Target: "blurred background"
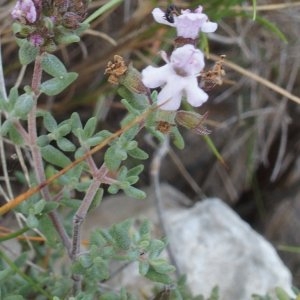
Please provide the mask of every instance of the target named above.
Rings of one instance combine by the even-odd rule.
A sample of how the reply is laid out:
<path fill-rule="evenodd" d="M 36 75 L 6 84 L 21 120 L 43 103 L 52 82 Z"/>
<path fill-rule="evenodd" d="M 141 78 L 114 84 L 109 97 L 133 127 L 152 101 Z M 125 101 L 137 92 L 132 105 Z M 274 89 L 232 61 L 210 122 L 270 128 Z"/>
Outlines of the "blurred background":
<path fill-rule="evenodd" d="M 181 128 L 187 145 L 182 152 L 174 148 L 163 162 L 161 180 L 175 186 L 194 201 L 200 201 L 205 197 L 219 197 L 237 211 L 239 215 L 274 244 L 284 261 L 293 273 L 295 285 L 300 286 L 300 183 L 300 105 L 268 87 L 261 77 L 296 96 L 300 96 L 300 44 L 299 39 L 300 17 L 300 1 L 257 1 L 256 20 L 253 20 L 252 2 L 236 0 L 204 0 L 200 1 L 172 1 L 179 8 L 195 8 L 201 4 L 210 20 L 219 24 L 217 32 L 207 35 L 209 52 L 212 56 L 225 54 L 228 62 L 225 66 L 226 76 L 223 85 L 210 90 L 208 103 L 196 110 L 201 114 L 208 112 L 207 125 L 212 132 L 210 137 L 226 163 L 221 163 L 214 154 L 204 138 Z M 98 118 L 98 129 L 116 130 L 127 111 L 122 107 L 116 87 L 108 83 L 104 71 L 106 64 L 116 54 L 121 55 L 140 71 L 146 66 L 163 64 L 159 55 L 160 50 L 171 51 L 176 34 L 174 28 L 154 23 L 151 12 L 154 7 L 166 8 L 171 2 L 164 1 L 125 0 L 92 23 L 90 28 L 85 32 L 80 43 L 62 47 L 56 53 L 66 65 L 68 69 L 79 73 L 79 78 L 67 91 L 56 97 L 41 97 L 40 108 L 51 111 L 60 122 L 76 111 L 84 122 L 93 115 Z M 18 78 L 21 67 L 18 61 L 18 50 L 11 28 L 12 21 L 10 13 L 15 1 L 0 1 L 0 25 L 2 54 L 7 88 L 12 87 Z M 139 183 L 140 188 L 150 184 L 148 168 L 146 168 Z M 141 133 L 139 142 L 146 151 L 152 153 L 153 149 Z M 91 1 L 89 14 L 104 4 L 109 1 Z M 28 66 L 21 87 L 30 83 L 32 66 Z M 7 162 L 15 169 L 12 153 L 7 151 Z M 213 66 L 214 60 L 206 59 L 207 70 Z M 199 46 L 205 45 L 205 38 L 201 36 Z M 186 176 L 186 172 L 194 179 L 193 183 Z"/>

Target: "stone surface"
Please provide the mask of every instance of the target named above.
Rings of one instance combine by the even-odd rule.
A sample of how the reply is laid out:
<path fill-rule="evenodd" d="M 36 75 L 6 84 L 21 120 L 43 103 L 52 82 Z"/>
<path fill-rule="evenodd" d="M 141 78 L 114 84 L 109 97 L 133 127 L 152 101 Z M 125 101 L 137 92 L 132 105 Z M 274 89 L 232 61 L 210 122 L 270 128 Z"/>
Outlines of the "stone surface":
<path fill-rule="evenodd" d="M 188 202 L 187 198 L 175 189 L 167 185 L 161 185 L 161 192 L 164 205 L 163 211 L 169 242 L 181 272 L 187 274 L 187 279 L 193 293 L 208 296 L 214 286 L 218 285 L 220 290 L 220 300 L 249 300 L 254 293 L 263 295 L 273 291 L 275 287 L 279 286 L 289 291 L 292 284 L 291 274 L 281 261 L 272 245 L 256 232 L 246 223 L 229 207 L 220 200 L 216 199 L 208 199 L 195 205 L 191 208 L 187 208 L 179 204 Z M 154 191 L 147 190 L 148 198 L 143 201 L 131 199 L 125 196 L 110 197 L 96 210 L 90 214 L 84 226 L 85 233 L 98 226 L 109 226 L 115 222 L 121 221 L 127 218 L 143 216 L 151 219 L 157 228 L 158 224 L 154 201 Z M 112 283 L 118 286 L 125 284 L 131 290 L 138 290 L 143 295 L 147 294 L 147 281 L 138 276 L 136 266 L 131 265 L 113 279 Z M 154 231 L 159 235 L 159 229 Z"/>
<path fill-rule="evenodd" d="M 291 290 L 291 274 L 281 261 L 272 245 L 257 233 L 232 210 L 219 199 L 208 199 L 196 204 L 193 208 L 181 211 L 167 213 L 166 223 L 171 247 L 176 258 L 181 272 L 188 274 L 188 283 L 194 293 L 209 296 L 211 290 L 215 285 L 219 286 L 221 299 L 234 299 L 245 300 L 250 299 L 252 294 L 264 295 L 273 292 L 275 287 L 279 286 L 289 291 Z"/>

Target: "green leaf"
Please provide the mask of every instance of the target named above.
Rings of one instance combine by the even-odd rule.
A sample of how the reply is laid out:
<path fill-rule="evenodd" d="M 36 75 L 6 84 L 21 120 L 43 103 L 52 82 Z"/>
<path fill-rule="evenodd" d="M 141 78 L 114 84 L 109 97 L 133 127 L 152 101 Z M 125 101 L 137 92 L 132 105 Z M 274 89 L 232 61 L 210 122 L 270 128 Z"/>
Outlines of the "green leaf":
<path fill-rule="evenodd" d="M 139 179 L 139 176 L 130 176 L 126 178 L 126 181 L 131 185 L 133 185 L 137 183 Z"/>
<path fill-rule="evenodd" d="M 127 187 L 129 188 L 124 189 L 124 192 L 127 196 L 132 197 L 136 199 L 142 200 L 146 198 L 146 193 L 143 191 L 131 186 Z"/>
<path fill-rule="evenodd" d="M 129 177 L 132 176 L 138 176 L 144 169 L 144 165 L 141 164 L 137 166 L 130 169 L 127 173 L 128 178 Z"/>
<path fill-rule="evenodd" d="M 39 51 L 37 47 L 36 47 L 28 41 L 25 39 L 23 39 L 18 41 L 20 45 L 19 54 L 19 58 L 20 62 L 22 65 L 26 65 L 34 61 L 37 56 Z"/>
<path fill-rule="evenodd" d="M 114 240 L 112 236 L 108 230 L 104 229 L 105 230 L 101 230 L 101 233 L 105 240 L 110 244 L 114 243 Z"/>
<path fill-rule="evenodd" d="M 63 151 L 68 152 L 74 152 L 76 149 L 75 145 L 67 139 L 63 137 L 61 138 L 60 138 L 55 142 L 57 142 L 57 146 Z"/>
<path fill-rule="evenodd" d="M 92 266 L 93 262 L 90 256 L 86 254 L 87 255 L 80 255 L 78 259 L 79 262 L 83 268 L 88 268 Z"/>
<path fill-rule="evenodd" d="M 75 199 L 63 198 L 59 203 L 63 206 L 68 207 L 74 209 L 78 209 L 82 201 L 83 200 Z"/>
<path fill-rule="evenodd" d="M 80 37 L 76 34 L 70 34 L 70 32 L 65 32 L 67 33 L 62 32 L 62 30 L 60 30 L 60 31 L 55 37 L 55 41 L 59 44 L 68 44 L 75 43 L 80 41 Z"/>
<path fill-rule="evenodd" d="M 45 206 L 43 210 L 43 213 L 48 213 L 56 209 L 60 204 L 60 203 L 52 201 L 53 202 L 46 202 Z"/>
<path fill-rule="evenodd" d="M 70 133 L 71 131 L 71 125 L 67 123 L 60 125 L 59 126 L 55 132 L 55 135 L 58 137 L 62 137 Z"/>
<path fill-rule="evenodd" d="M 131 241 L 129 234 L 129 229 L 132 225 L 132 220 L 127 220 L 123 222 L 118 224 L 113 225 L 109 232 L 114 240 L 116 245 L 119 249 L 126 250 L 130 249 Z"/>
<path fill-rule="evenodd" d="M 99 281 L 107 280 L 109 278 L 110 274 L 108 266 L 108 262 L 107 260 L 102 258 L 98 256 L 93 259 L 93 268 L 96 268 L 97 270 L 96 276 Z"/>
<path fill-rule="evenodd" d="M 181 150 L 184 149 L 185 144 L 184 140 L 177 127 L 172 127 L 171 132 L 172 132 L 173 142 L 176 147 Z"/>
<path fill-rule="evenodd" d="M 6 269 L 4 270 L 0 270 L 0 282 L 4 282 L 4 280 L 10 277 L 13 273 L 14 272 L 10 269 Z"/>
<path fill-rule="evenodd" d="M 88 180 L 80 182 L 76 184 L 75 189 L 80 192 L 86 192 L 89 187 L 91 183 L 91 180 L 88 179 Z"/>
<path fill-rule="evenodd" d="M 46 238 L 46 241 L 48 245 L 52 247 L 56 247 L 60 240 L 56 230 L 53 226 L 52 222 L 47 214 L 44 214 L 39 221 L 39 229 L 43 234 Z"/>
<path fill-rule="evenodd" d="M 97 121 L 96 117 L 93 117 L 89 119 L 86 123 L 83 130 L 84 130 L 84 133 L 85 139 L 92 137 L 92 136 L 94 133 L 96 129 Z"/>
<path fill-rule="evenodd" d="M 0 132 L 2 136 L 6 136 L 9 132 L 10 130 L 14 125 L 13 126 L 13 121 L 9 119 L 8 119 L 4 121 L 0 128 Z"/>
<path fill-rule="evenodd" d="M 163 142 L 165 138 L 164 134 L 157 130 L 154 126 L 150 126 L 146 125 L 146 128 L 150 133 L 152 135 L 156 138 L 161 142 Z"/>
<path fill-rule="evenodd" d="M 100 247 L 104 247 L 106 245 L 106 241 L 103 237 L 100 230 L 99 229 L 94 229 L 90 235 L 90 239 L 89 239 L 91 247 L 93 245 L 94 245 L 98 248 Z"/>
<path fill-rule="evenodd" d="M 77 112 L 73 112 L 71 116 L 70 120 L 71 118 L 71 123 L 72 131 L 77 130 L 78 128 L 82 129 L 83 128 L 82 125 L 80 117 L 78 113 Z"/>
<path fill-rule="evenodd" d="M 43 70 L 50 75 L 54 77 L 58 77 L 65 76 L 67 73 L 67 71 L 63 63 L 54 55 L 48 53 L 44 53 L 46 54 L 43 54 L 41 64 Z"/>
<path fill-rule="evenodd" d="M 43 210 L 46 204 L 46 201 L 43 199 L 34 204 L 33 208 L 34 212 L 35 215 L 40 214 Z"/>
<path fill-rule="evenodd" d="M 139 115 L 139 111 L 142 111 L 146 109 L 149 105 L 149 101 L 145 95 L 139 94 L 134 93 L 130 91 L 122 85 L 120 85 L 117 90 L 118 94 L 123 98 L 121 102 L 131 114 L 135 115 Z"/>
<path fill-rule="evenodd" d="M 46 129 L 50 132 L 54 132 L 57 128 L 57 123 L 55 119 L 51 114 L 52 113 L 46 112 L 43 117 L 43 123 Z"/>
<path fill-rule="evenodd" d="M 49 96 L 53 96 L 58 94 L 65 90 L 71 83 L 77 79 L 78 75 L 78 74 L 74 72 L 69 72 L 71 73 L 67 73 L 63 76 L 58 77 L 60 78 L 53 78 L 42 83 L 40 88 L 41 92 L 42 92 Z"/>
<path fill-rule="evenodd" d="M 108 187 L 108 191 L 110 194 L 114 194 L 113 195 L 117 193 L 120 189 L 117 185 L 111 185 Z"/>
<path fill-rule="evenodd" d="M 129 155 L 133 158 L 141 160 L 145 160 L 149 158 L 149 156 L 146 152 L 139 148 L 134 148 L 136 149 L 129 150 L 127 151 L 128 155 Z"/>
<path fill-rule="evenodd" d="M 9 139 L 14 143 L 17 145 L 22 145 L 23 143 L 24 142 L 22 137 L 18 131 L 15 126 L 12 126 L 9 129 Z M 13 123 L 11 124 L 13 125 Z"/>
<path fill-rule="evenodd" d="M 127 141 L 131 141 L 138 133 L 140 129 L 140 127 L 138 124 L 134 126 L 125 132 L 121 135 L 121 139 Z"/>
<path fill-rule="evenodd" d="M 9 102 L 15 104 L 16 101 L 19 96 L 18 89 L 16 87 L 12 87 L 10 90 L 9 95 Z"/>
<path fill-rule="evenodd" d="M 29 94 L 25 93 L 17 98 L 14 108 L 14 111 L 16 116 L 21 118 L 22 119 L 26 119 L 34 104 L 33 96 Z"/>
<path fill-rule="evenodd" d="M 169 275 L 165 274 L 162 274 L 156 271 L 150 266 L 148 271 L 145 276 L 145 277 L 154 282 L 159 282 L 165 284 L 170 284 L 174 281 L 172 279 Z"/>
<path fill-rule="evenodd" d="M 37 228 L 39 224 L 39 222 L 35 215 L 33 214 L 29 214 L 29 215 L 26 220 L 26 223 L 28 227 L 33 228 Z"/>
<path fill-rule="evenodd" d="M 53 165 L 58 166 L 63 168 L 71 163 L 71 161 L 66 155 L 56 148 L 51 145 L 47 145 L 47 146 L 41 148 L 41 153 L 44 160 L 52 164 Z"/>
<path fill-rule="evenodd" d="M 118 179 L 119 181 L 123 181 L 125 180 L 127 176 L 128 170 L 126 166 L 122 166 L 118 171 Z"/>
<path fill-rule="evenodd" d="M 165 243 L 160 240 L 156 239 L 152 240 L 151 239 L 150 245 L 148 250 L 149 252 L 149 258 L 152 259 L 157 258 L 165 248 Z"/>
<path fill-rule="evenodd" d="M 47 135 L 42 135 L 38 137 L 37 140 L 37 144 L 39 147 L 43 147 L 49 144 L 51 140 L 51 138 Z"/>
<path fill-rule="evenodd" d="M 115 147 L 109 147 L 105 153 L 104 157 L 104 161 L 108 169 L 112 171 L 116 171 L 119 168 L 122 161 L 122 157 L 118 156 L 115 150 L 117 148 Z"/>
<path fill-rule="evenodd" d="M 173 272 L 175 271 L 175 267 L 167 263 L 166 260 L 159 258 L 155 259 L 149 261 L 151 262 L 149 262 L 151 266 L 155 271 L 159 273 L 164 274 L 168 273 Z"/>
<path fill-rule="evenodd" d="M 132 150 L 138 147 L 138 142 L 134 140 L 133 141 L 129 141 L 126 146 L 126 149 L 127 151 Z"/>
<path fill-rule="evenodd" d="M 150 265 L 149 264 L 147 261 L 140 261 L 139 264 L 139 274 L 143 276 L 145 276 L 149 270 Z"/>
<path fill-rule="evenodd" d="M 85 142 L 85 144 L 90 147 L 92 147 L 97 145 L 104 140 L 104 138 L 100 136 L 94 136 L 90 138 L 88 138 Z"/>
<path fill-rule="evenodd" d="M 277 298 L 279 299 L 277 300 L 290 300 L 290 298 L 288 294 L 281 288 L 277 287 L 275 290 Z"/>
<path fill-rule="evenodd" d="M 147 240 L 150 236 L 149 235 L 151 228 L 151 222 L 149 220 L 145 219 L 141 224 L 139 228 L 139 233 L 142 239 L 145 239 L 146 236 Z"/>

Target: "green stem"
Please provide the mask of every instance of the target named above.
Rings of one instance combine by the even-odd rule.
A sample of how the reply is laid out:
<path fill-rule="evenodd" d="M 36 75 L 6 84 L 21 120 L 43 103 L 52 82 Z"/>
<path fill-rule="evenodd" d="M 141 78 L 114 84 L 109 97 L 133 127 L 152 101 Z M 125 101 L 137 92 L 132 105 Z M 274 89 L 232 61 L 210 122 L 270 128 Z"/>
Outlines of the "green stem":
<path fill-rule="evenodd" d="M 102 6 L 86 19 L 83 23 L 86 24 L 90 24 L 94 19 L 98 18 L 98 17 L 106 12 L 115 6 L 123 2 L 123 0 L 112 0 Z"/>
<path fill-rule="evenodd" d="M 2 242 L 8 240 L 13 239 L 21 235 L 30 229 L 30 228 L 26 226 L 26 227 L 23 228 L 17 231 L 6 235 L 2 237 L 0 237 L 0 242 Z"/>

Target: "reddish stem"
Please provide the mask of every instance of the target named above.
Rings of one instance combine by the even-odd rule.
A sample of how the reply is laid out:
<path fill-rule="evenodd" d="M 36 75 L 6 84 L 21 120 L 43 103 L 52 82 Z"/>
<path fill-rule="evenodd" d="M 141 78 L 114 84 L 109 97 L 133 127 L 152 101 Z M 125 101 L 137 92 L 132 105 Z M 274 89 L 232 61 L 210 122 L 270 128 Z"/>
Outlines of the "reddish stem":
<path fill-rule="evenodd" d="M 29 146 L 32 154 L 33 166 L 37 180 L 39 184 L 46 181 L 42 156 L 40 151 L 36 143 L 37 139 L 36 115 L 37 105 L 37 100 L 40 93 L 39 88 L 41 83 L 42 75 L 42 71 L 41 62 L 42 56 L 38 55 L 36 58 L 34 68 L 31 87 L 35 94 L 34 99 L 34 103 L 33 107 L 28 116 L 28 124 Z M 49 216 L 53 224 L 60 236 L 64 245 L 68 251 L 69 256 L 70 252 L 71 244 L 69 238 L 66 232 L 59 219 L 58 215 L 54 212 L 50 212 Z M 47 201 L 51 201 L 52 198 L 47 185 L 41 189 L 42 197 Z"/>

